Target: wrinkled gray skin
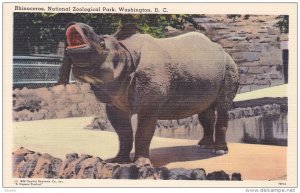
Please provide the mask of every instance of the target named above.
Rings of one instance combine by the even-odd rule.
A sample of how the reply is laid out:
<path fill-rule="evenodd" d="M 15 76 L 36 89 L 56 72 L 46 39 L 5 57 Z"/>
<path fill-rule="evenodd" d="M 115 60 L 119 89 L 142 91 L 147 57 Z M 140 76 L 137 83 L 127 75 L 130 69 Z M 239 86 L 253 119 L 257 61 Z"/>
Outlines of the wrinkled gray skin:
<path fill-rule="evenodd" d="M 225 135 L 228 125 L 228 111 L 235 96 L 238 88 L 238 75 L 237 66 L 231 57 L 217 44 L 212 42 L 201 33 L 193 32 L 178 36 L 173 38 L 157 39 L 145 34 L 135 34 L 133 28 L 125 27 L 113 35 L 104 36 L 98 35 L 88 25 L 80 23 L 71 23 L 68 27 L 66 33 L 69 46 L 66 50 L 64 61 L 60 73 L 58 84 L 67 84 L 72 65 L 73 74 L 78 80 L 89 83 L 97 98 L 106 104 L 107 115 L 119 138 L 119 152 L 113 162 L 130 162 L 130 153 L 133 147 L 133 134 L 130 117 L 134 114 L 138 114 L 138 125 L 135 137 L 135 154 L 134 161 L 138 164 L 144 165 L 150 163 L 149 156 L 149 147 L 154 133 L 157 120 L 179 119 L 198 114 L 200 122 L 204 129 L 204 136 L 199 142 L 200 147 L 213 149 L 218 154 L 223 154 L 228 152 Z"/>

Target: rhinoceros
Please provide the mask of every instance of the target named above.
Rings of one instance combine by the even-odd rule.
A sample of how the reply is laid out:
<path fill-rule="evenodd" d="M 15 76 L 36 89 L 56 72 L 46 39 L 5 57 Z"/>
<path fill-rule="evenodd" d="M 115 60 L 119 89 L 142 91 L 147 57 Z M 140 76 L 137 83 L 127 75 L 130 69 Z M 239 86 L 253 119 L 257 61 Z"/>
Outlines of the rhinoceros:
<path fill-rule="evenodd" d="M 99 35 L 87 24 L 73 22 L 66 26 L 66 37 L 68 45 L 65 51 L 64 59 L 60 71 L 58 84 L 68 84 L 71 69 L 74 76 L 77 80 L 89 83 L 97 99 L 106 104 L 106 113 L 119 138 L 119 152 L 112 161 L 122 163 L 131 162 L 130 153 L 133 147 L 133 139 L 135 147 L 134 163 L 150 163 L 149 152 L 149 147 L 154 134 L 157 120 L 171 120 L 185 118 L 197 114 L 204 131 L 203 137 L 198 144 L 202 148 L 213 149 L 216 154 L 224 154 L 228 152 L 226 140 L 226 132 L 228 125 L 228 111 L 237 92 L 239 81 L 237 66 L 232 57 L 224 51 L 222 47 L 199 32 L 191 32 L 174 37 L 158 39 L 146 34 L 139 33 L 132 27 L 124 27 L 112 35 Z M 134 137 L 130 117 L 137 113 L 138 121 L 137 130 Z"/>

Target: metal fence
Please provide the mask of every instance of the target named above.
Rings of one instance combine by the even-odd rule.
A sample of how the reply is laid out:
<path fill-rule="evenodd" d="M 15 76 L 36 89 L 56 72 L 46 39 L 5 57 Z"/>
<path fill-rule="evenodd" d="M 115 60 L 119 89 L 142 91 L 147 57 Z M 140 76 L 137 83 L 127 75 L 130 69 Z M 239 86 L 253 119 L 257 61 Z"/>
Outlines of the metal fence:
<path fill-rule="evenodd" d="M 29 88 L 48 87 L 52 86 L 58 81 L 59 71 L 63 58 L 57 55 L 33 55 L 29 56 L 13 56 L 13 88 L 21 88 L 25 87 Z M 71 74 L 70 78 L 70 82 L 75 82 L 73 77 Z"/>

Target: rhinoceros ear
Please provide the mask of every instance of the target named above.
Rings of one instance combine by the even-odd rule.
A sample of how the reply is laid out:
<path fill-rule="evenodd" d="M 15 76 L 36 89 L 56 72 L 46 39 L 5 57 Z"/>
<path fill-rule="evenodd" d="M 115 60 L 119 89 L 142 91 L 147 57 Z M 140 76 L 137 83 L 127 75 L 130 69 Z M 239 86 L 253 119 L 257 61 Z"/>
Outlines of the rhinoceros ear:
<path fill-rule="evenodd" d="M 67 23 L 65 27 L 65 29 L 66 29 L 72 25 L 76 24 L 76 22 L 74 21 Z"/>
<path fill-rule="evenodd" d="M 133 23 L 129 23 L 124 25 L 119 29 L 112 35 L 118 40 L 123 40 L 130 37 L 131 36 L 137 33 L 140 33 L 141 31 L 137 25 Z"/>

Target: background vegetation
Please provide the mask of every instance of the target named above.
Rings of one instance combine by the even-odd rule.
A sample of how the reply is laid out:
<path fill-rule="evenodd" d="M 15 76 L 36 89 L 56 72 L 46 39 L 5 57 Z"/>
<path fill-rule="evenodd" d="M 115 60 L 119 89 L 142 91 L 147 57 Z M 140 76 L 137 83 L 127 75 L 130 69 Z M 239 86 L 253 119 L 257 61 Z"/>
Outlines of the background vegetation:
<path fill-rule="evenodd" d="M 160 15 L 146 14 L 144 15 L 140 14 L 134 15 L 112 14 L 78 14 L 54 13 L 56 14 L 48 13 L 14 13 L 14 55 L 21 55 L 34 53 L 33 52 L 34 47 L 38 47 L 40 52 L 47 54 L 56 52 L 58 43 L 65 40 L 65 25 L 70 22 L 74 21 L 78 22 L 82 22 L 92 26 L 97 34 L 113 34 L 121 25 L 128 23 L 136 23 L 140 28 L 143 33 L 147 33 L 152 35 L 155 37 L 164 37 L 164 31 L 166 26 L 170 26 L 175 27 L 182 24 L 188 17 L 187 15 Z"/>
<path fill-rule="evenodd" d="M 191 21 L 191 17 L 207 17 L 204 15 L 188 15 L 172 14 L 166 15 L 144 14 L 102 14 L 88 13 L 84 14 L 60 13 L 14 13 L 14 36 L 13 47 L 14 55 L 26 55 L 34 53 L 47 54 L 54 54 L 57 52 L 58 42 L 65 42 L 65 28 L 66 24 L 73 21 L 85 23 L 93 27 L 97 34 L 113 34 L 121 25 L 128 23 L 136 23 L 142 32 L 150 34 L 155 37 L 161 38 L 165 36 L 165 26 L 171 26 L 178 29 L 185 21 Z M 288 33 L 289 17 L 288 15 L 282 15 L 278 17 L 281 20 L 276 24 L 280 29 L 282 33 Z M 242 15 L 237 14 L 228 14 L 227 17 L 234 20 L 241 17 Z M 243 18 L 245 20 L 249 19 L 249 15 L 243 15 Z"/>

